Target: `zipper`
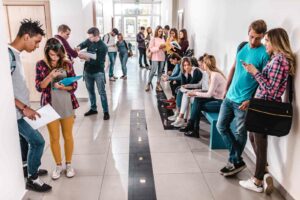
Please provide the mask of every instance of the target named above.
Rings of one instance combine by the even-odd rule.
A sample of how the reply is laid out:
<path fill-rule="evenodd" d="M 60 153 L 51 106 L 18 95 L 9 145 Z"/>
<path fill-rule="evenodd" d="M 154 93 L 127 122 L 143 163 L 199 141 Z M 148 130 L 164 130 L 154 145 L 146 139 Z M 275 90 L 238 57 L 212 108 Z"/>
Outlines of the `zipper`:
<path fill-rule="evenodd" d="M 284 117 L 292 118 L 292 116 L 288 115 L 276 114 L 272 113 L 259 110 L 251 108 L 247 108 L 250 110 L 251 110 L 261 113 L 269 115 L 277 116 Z"/>

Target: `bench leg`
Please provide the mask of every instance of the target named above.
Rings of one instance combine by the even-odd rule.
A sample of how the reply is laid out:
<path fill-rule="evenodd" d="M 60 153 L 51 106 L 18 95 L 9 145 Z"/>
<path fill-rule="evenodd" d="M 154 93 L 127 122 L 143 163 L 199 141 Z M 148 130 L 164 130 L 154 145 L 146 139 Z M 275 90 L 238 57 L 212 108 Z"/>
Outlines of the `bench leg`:
<path fill-rule="evenodd" d="M 225 144 L 224 143 L 222 136 L 220 135 L 216 127 L 216 121 L 212 122 L 214 123 L 211 123 L 210 132 L 210 149 L 227 149 Z"/>

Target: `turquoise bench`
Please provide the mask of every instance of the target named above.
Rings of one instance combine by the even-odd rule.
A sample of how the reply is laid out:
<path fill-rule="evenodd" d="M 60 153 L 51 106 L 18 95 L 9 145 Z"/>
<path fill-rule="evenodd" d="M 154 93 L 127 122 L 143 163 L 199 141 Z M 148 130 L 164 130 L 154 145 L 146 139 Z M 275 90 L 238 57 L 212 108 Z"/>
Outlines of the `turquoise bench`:
<path fill-rule="evenodd" d="M 216 125 L 218 118 L 219 113 L 213 113 L 202 111 L 203 116 L 204 115 L 211 125 L 210 128 L 210 145 L 209 143 L 210 149 L 226 149 L 226 147 L 223 141 L 222 137 L 219 133 L 216 127 Z"/>

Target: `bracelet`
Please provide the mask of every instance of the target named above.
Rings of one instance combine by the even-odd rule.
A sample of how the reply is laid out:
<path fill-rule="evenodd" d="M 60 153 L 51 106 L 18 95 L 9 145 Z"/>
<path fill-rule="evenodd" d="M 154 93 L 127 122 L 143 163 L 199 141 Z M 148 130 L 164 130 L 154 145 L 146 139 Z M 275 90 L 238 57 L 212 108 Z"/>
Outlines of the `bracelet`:
<path fill-rule="evenodd" d="M 24 113 L 25 109 L 29 106 L 25 105 L 24 106 L 21 110 L 22 113 Z"/>

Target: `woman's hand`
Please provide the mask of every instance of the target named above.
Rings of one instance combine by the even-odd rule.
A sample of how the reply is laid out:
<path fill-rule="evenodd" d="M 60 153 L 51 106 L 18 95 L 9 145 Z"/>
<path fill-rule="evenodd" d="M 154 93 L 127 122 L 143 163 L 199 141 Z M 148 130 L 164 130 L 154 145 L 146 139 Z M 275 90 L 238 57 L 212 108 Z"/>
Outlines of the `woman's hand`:
<path fill-rule="evenodd" d="M 55 84 L 54 82 L 54 87 L 57 89 L 62 90 L 66 90 L 64 85 L 59 83 L 60 82 L 56 82 Z"/>
<path fill-rule="evenodd" d="M 195 91 L 191 91 L 187 93 L 187 96 L 192 97 L 193 97 L 197 96 Z"/>
<path fill-rule="evenodd" d="M 187 87 L 187 85 L 182 85 L 180 86 L 186 89 Z"/>
<path fill-rule="evenodd" d="M 242 64 L 246 71 L 251 74 L 254 75 L 258 72 L 257 68 L 253 65 L 252 64 L 248 64 L 243 62 Z"/>
<path fill-rule="evenodd" d="M 164 82 L 168 81 L 169 76 L 165 74 L 163 76 L 162 74 L 162 79 Z"/>
<path fill-rule="evenodd" d="M 50 72 L 50 76 L 52 79 L 58 77 L 56 76 L 62 75 L 62 72 L 59 70 L 55 69 Z"/>
<path fill-rule="evenodd" d="M 159 48 L 160 49 L 164 49 L 166 46 L 164 43 L 160 45 Z"/>

